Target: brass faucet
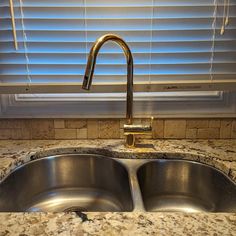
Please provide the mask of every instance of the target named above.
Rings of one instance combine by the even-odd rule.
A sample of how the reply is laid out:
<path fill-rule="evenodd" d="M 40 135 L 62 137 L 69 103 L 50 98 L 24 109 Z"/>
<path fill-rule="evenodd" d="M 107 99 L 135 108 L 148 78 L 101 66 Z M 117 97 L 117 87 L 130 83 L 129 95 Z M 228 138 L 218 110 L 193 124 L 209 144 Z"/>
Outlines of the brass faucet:
<path fill-rule="evenodd" d="M 135 147 L 135 134 L 144 134 L 152 132 L 152 121 L 150 125 L 134 125 L 133 122 L 133 59 L 132 54 L 126 42 L 120 37 L 114 34 L 106 34 L 97 39 L 93 45 L 91 49 L 89 54 L 85 73 L 82 88 L 86 90 L 89 90 L 91 86 L 95 67 L 96 61 L 97 56 L 101 47 L 102 47 L 105 42 L 109 41 L 113 41 L 119 45 L 123 50 L 126 57 L 127 65 L 127 91 L 126 112 L 127 124 L 124 125 L 124 134 L 126 137 L 126 145 L 129 147 Z"/>

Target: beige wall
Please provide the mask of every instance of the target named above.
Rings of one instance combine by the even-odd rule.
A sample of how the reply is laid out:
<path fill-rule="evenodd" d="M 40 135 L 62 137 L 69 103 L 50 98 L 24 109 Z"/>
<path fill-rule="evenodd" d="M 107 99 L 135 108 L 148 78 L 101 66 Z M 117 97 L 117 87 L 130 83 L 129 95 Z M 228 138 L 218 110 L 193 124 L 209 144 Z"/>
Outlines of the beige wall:
<path fill-rule="evenodd" d="M 14 139 L 18 140 L 29 139 L 94 139 L 98 138 L 103 139 L 112 139 L 123 138 L 123 124 L 125 123 L 125 119 L 0 119 L 0 140 L 9 139 Z M 236 119 L 155 119 L 153 123 L 153 131 L 152 135 L 140 136 L 143 138 L 152 138 L 156 139 L 163 138 L 170 139 L 168 138 L 177 139 L 236 139 Z M 149 120 L 145 119 L 134 119 L 134 123 L 149 123 Z"/>

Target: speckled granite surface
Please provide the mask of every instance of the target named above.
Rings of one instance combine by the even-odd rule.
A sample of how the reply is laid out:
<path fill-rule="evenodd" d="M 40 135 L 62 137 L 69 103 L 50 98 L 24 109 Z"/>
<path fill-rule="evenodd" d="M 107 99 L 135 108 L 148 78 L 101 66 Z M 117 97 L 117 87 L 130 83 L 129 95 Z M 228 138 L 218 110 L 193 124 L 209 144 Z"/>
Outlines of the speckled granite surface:
<path fill-rule="evenodd" d="M 193 213 L 189 214 L 183 213 L 142 213 L 133 212 L 129 213 L 87 213 L 88 218 L 79 216 L 74 213 L 0 213 L 0 236 L 5 235 L 129 235 L 232 235 L 236 235 L 236 213 Z M 132 150 L 124 148 L 122 140 L 85 140 L 57 141 L 0 141 L 0 179 L 4 178 L 11 170 L 25 162 L 44 156 L 63 153 L 74 153 L 78 152 L 104 154 L 102 155 L 124 158 L 181 158 L 198 161 L 212 165 L 226 173 L 232 179 L 236 180 L 236 140 L 213 140 L 209 141 L 171 140 L 143 140 L 139 147 Z M 81 219 L 85 219 L 84 223 Z"/>
<path fill-rule="evenodd" d="M 0 214 L 0 236 L 15 235 L 25 236 L 40 235 L 62 235 L 64 236 L 97 235 L 111 236 L 116 235 L 122 236 L 123 235 L 150 235 L 181 236 L 185 235 L 194 236 L 192 235 L 201 236 L 211 235 L 214 236 L 218 235 L 225 236 L 234 236 L 236 233 L 236 214 L 192 214 L 170 213 L 147 213 L 143 214 L 139 213 L 88 213 L 87 215 L 88 219 L 83 223 L 81 218 L 74 213 L 67 214 L 63 213 L 40 213 L 18 214 Z"/>

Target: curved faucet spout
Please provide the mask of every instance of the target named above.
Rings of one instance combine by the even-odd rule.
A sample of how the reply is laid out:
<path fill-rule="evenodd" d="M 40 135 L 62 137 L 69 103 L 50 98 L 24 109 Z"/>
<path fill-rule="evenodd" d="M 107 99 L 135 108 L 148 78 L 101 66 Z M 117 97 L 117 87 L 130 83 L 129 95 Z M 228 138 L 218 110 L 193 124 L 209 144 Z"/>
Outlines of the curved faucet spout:
<path fill-rule="evenodd" d="M 152 132 L 152 118 L 151 121 L 151 125 L 147 126 L 139 125 L 133 125 L 133 59 L 132 54 L 126 42 L 120 37 L 116 35 L 112 34 L 107 34 L 97 39 L 97 40 L 92 47 L 89 54 L 85 73 L 82 88 L 86 90 L 89 90 L 91 86 L 95 67 L 96 61 L 97 56 L 101 47 L 108 41 L 113 41 L 119 45 L 123 50 L 126 57 L 127 65 L 127 91 L 126 112 L 127 124 L 124 125 L 124 134 L 126 137 L 126 145 L 129 147 L 134 147 L 135 143 L 135 134 L 144 134 Z"/>
<path fill-rule="evenodd" d="M 89 90 L 92 83 L 93 76 L 96 62 L 96 59 L 100 49 L 107 41 L 113 41 L 119 45 L 123 50 L 124 53 L 126 57 L 127 65 L 127 93 L 126 112 L 126 116 L 129 125 L 132 124 L 133 120 L 133 59 L 132 54 L 126 42 L 120 37 L 114 34 L 107 34 L 103 36 L 97 39 L 97 40 L 93 45 L 91 49 L 89 54 L 85 73 L 82 88 L 86 90 Z"/>

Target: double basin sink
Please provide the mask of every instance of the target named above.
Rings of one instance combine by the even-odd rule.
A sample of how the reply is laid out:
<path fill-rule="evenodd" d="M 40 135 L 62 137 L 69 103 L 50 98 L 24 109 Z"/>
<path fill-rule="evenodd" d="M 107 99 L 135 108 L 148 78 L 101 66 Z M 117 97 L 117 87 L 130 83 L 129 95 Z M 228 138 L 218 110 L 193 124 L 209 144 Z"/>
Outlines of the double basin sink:
<path fill-rule="evenodd" d="M 157 211 L 180 212 L 236 212 L 236 184 L 229 179 L 226 175 L 214 168 L 207 165 L 192 161 L 168 159 L 122 159 L 114 158 L 93 154 L 66 154 L 54 156 L 44 157 L 27 163 L 17 168 L 0 183 L 0 212 L 22 212 L 35 211 L 52 212 L 95 211 L 97 212 L 104 211 L 116 212 L 123 211 L 129 212 L 134 211 L 148 211 L 153 212 Z"/>

